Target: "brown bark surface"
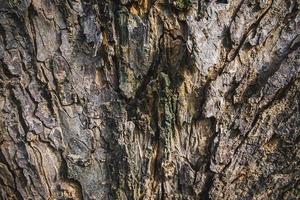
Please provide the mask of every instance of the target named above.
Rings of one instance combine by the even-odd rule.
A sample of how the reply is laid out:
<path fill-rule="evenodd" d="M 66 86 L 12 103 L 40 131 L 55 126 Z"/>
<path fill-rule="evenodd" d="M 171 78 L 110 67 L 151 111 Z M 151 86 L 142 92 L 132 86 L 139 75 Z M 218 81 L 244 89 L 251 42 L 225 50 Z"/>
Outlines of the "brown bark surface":
<path fill-rule="evenodd" d="M 71 0 L 0 0 L 0 199 L 51 200 L 61 199 L 107 200 L 111 199 L 130 200 L 178 199 L 183 200 L 203 199 L 224 200 L 299 199 L 300 162 L 300 66 L 299 46 L 300 42 L 299 0 Z"/>

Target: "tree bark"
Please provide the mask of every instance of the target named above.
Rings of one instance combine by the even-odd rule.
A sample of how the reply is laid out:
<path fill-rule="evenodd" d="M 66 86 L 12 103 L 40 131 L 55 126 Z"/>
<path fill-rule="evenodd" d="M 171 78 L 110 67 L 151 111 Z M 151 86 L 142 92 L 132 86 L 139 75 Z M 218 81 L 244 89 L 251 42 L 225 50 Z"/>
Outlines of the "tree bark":
<path fill-rule="evenodd" d="M 299 1 L 293 0 L 113 0 L 0 0 L 0 199 L 80 199 L 91 200 L 114 199 L 129 200 L 180 199 L 185 200 L 200 199 L 299 199 L 300 162 L 300 150 L 299 146 L 300 128 L 300 22 Z"/>

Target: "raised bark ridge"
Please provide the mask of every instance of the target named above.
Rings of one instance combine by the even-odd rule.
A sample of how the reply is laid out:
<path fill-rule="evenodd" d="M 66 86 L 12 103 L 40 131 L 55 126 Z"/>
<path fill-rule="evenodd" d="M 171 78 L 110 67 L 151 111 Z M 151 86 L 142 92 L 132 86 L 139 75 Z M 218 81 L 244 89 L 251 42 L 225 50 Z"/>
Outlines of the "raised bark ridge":
<path fill-rule="evenodd" d="M 226 1 L 182 0 L 0 0 L 0 146 L 0 198 L 6 199 L 205 199 L 299 199 L 299 175 L 300 81 L 299 68 L 300 21 L 299 2 L 295 0 L 232 0 Z"/>

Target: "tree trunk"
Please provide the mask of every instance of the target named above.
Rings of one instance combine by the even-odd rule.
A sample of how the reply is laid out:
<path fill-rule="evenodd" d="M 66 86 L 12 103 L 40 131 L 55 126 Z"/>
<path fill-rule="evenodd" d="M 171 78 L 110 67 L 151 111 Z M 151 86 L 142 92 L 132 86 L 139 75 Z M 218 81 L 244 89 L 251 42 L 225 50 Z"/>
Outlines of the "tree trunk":
<path fill-rule="evenodd" d="M 0 0 L 0 181 L 0 199 L 37 199 L 134 200 L 179 199 L 183 200 L 202 199 L 286 199 L 299 199 L 300 161 L 299 139 L 300 135 L 300 22 L 299 1 L 291 0 L 113 0 Z"/>

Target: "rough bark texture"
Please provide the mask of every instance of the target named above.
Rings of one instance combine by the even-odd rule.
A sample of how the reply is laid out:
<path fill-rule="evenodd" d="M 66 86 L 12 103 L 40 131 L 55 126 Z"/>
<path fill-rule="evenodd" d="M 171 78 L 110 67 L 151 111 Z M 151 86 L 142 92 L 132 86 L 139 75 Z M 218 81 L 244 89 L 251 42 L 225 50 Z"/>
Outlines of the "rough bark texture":
<path fill-rule="evenodd" d="M 300 58 L 299 54 L 300 34 L 299 0 L 222 0 L 216 1 L 198 0 L 0 0 L 0 199 L 82 199 L 89 200 L 116 199 L 127 200 L 182 199 L 300 199 L 300 151 L 299 144 L 300 132 Z"/>

